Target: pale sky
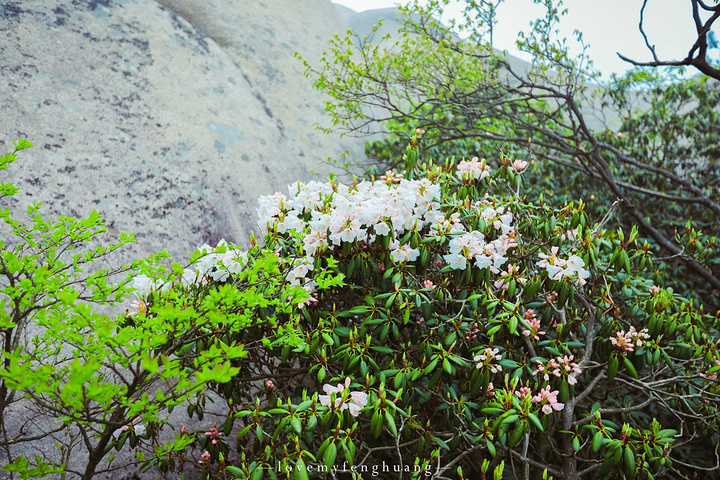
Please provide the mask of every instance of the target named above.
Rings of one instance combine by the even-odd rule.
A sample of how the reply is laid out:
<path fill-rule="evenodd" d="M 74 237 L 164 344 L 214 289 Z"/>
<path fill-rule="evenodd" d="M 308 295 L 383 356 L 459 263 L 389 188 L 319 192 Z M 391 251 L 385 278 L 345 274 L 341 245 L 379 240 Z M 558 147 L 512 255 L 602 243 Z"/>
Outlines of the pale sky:
<path fill-rule="evenodd" d="M 596 67 L 606 76 L 612 72 L 623 72 L 630 66 L 618 58 L 616 51 L 639 61 L 648 61 L 652 59 L 638 30 L 639 12 L 643 0 L 567 0 L 563 3 L 570 13 L 563 17 L 561 31 L 563 35 L 570 37 L 574 28 L 583 32 L 585 43 L 590 45 L 589 55 Z M 650 0 L 646 9 L 644 26 L 651 44 L 655 44 L 658 55 L 661 59 L 680 59 L 685 57 L 690 47 L 696 39 L 691 14 L 691 3 L 686 0 Z M 529 21 L 543 14 L 544 9 L 529 0 L 505 0 L 498 9 L 498 23 L 495 28 L 495 47 L 508 50 L 510 54 L 519 56 L 514 44 L 518 30 L 529 31 Z M 332 0 L 357 11 L 390 7 L 398 3 L 407 4 L 408 0 Z M 456 6 L 445 13 L 453 14 L 460 9 Z M 719 56 L 716 49 L 713 53 L 714 59 Z"/>

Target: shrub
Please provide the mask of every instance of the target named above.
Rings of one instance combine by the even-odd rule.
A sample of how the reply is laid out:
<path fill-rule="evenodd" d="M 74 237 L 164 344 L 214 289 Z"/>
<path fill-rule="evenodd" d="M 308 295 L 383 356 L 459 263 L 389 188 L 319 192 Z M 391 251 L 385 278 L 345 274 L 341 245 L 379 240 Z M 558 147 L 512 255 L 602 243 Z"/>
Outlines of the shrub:
<path fill-rule="evenodd" d="M 84 273 L 83 268 L 106 248 L 79 255 L 70 252 L 103 231 L 99 218 L 48 222 L 37 216 L 29 229 L 3 211 L 19 240 L 16 245 L 2 244 L 3 336 L 19 346 L 2 350 L 3 406 L 21 397 L 54 424 L 49 432 L 20 430 L 15 438 L 3 428 L 4 470 L 29 478 L 64 472 L 86 479 L 115 468 L 111 451 L 132 448 L 144 471 L 155 468 L 170 475 L 201 469 L 206 478 L 425 478 L 578 478 L 585 477 L 630 478 L 681 477 L 715 468 L 708 460 L 718 443 L 718 317 L 706 313 L 701 305 L 653 284 L 643 273 L 654 265 L 648 245 L 638 241 L 637 231 L 607 230 L 589 219 L 582 201 L 557 207 L 542 200 L 530 202 L 522 192 L 536 187 L 526 179 L 528 164 L 522 160 L 421 162 L 415 139 L 402 158 L 406 170 L 347 185 L 335 181 L 292 184 L 288 196 L 279 193 L 259 199 L 263 244 L 252 238 L 247 252 L 227 243 L 199 248 L 187 265 L 162 266 L 163 254 L 118 270 L 130 275 L 115 287 L 107 280 L 111 272 Z M 34 442 L 61 432 L 72 440 L 33 460 L 15 453 L 17 442 Z M 125 301 L 131 284 L 138 296 L 128 311 L 115 318 L 99 314 L 87 304 Z M 171 424 L 167 414 L 182 403 L 198 428 Z M 18 336 L 19 328 L 37 327 L 38 334 Z M 77 458 L 78 438 L 85 456 Z M 3 185 L 6 196 L 15 188 Z"/>
<path fill-rule="evenodd" d="M 601 475 L 610 478 L 653 478 L 657 475 L 687 475 L 695 468 L 712 469 L 710 450 L 718 440 L 717 318 L 667 288 L 660 289 L 642 275 L 654 262 L 647 245 L 638 243 L 637 231 L 606 230 L 589 219 L 582 201 L 555 208 L 541 200 L 529 204 L 521 192 L 534 188 L 524 177 L 526 162 L 503 159 L 499 164 L 478 160 L 418 164 L 419 152 L 411 146 L 404 157 L 405 171 L 347 185 L 333 181 L 292 184 L 288 193 L 260 198 L 259 214 L 266 241 L 243 251 L 232 245 L 204 246 L 185 270 L 177 269 L 175 285 L 160 295 L 149 276 L 142 307 L 133 320 L 150 318 L 182 303 L 191 329 L 199 307 L 211 302 L 214 322 L 201 330 L 206 334 L 181 348 L 183 364 L 230 345 L 243 345 L 246 357 L 231 359 L 232 371 L 187 409 L 202 422 L 212 402 L 215 414 L 224 402 L 226 414 L 194 432 L 183 429 L 174 444 L 161 446 L 146 464 L 168 471 L 194 462 L 211 478 L 331 478 L 339 471 L 350 477 L 415 478 L 528 478 L 529 474 L 567 479 Z"/>
<path fill-rule="evenodd" d="M 157 443 L 159 431 L 173 407 L 197 396 L 207 382 L 224 382 L 236 373 L 227 360 L 244 356 L 243 346 L 229 343 L 222 350 L 210 349 L 193 358 L 185 358 L 181 347 L 204 337 L 204 330 L 220 320 L 211 316 L 214 303 L 225 301 L 221 295 L 209 296 L 194 310 L 173 300 L 181 294 L 178 286 L 165 296 L 162 310 L 156 308 L 151 316 L 123 314 L 118 317 L 99 313 L 96 306 L 113 307 L 126 300 L 131 289 L 128 284 L 132 276 L 138 285 L 149 273 L 160 279 L 166 270 L 158 263 L 166 256 L 162 254 L 126 267 L 100 270 L 93 264 L 134 240 L 131 235 L 122 234 L 116 244 L 93 246 L 106 228 L 96 211 L 83 220 L 63 216 L 52 222 L 40 216 L 41 203 L 27 207 L 32 220 L 26 221 L 7 208 L 0 211 L 0 216 L 12 231 L 11 237 L 0 241 L 0 440 L 2 468 L 12 478 L 44 477 L 56 473 L 71 474 L 84 479 L 114 468 L 112 450 Z M 13 152 L 0 157 L 0 171 L 15 161 L 17 152 L 32 146 L 22 139 Z M 1 183 L 0 198 L 11 197 L 19 190 L 13 184 Z M 113 280 L 120 274 L 131 276 L 119 283 Z M 41 453 L 27 459 L 27 450 Z M 272 297 L 262 301 L 273 306 Z M 138 450 L 139 459 L 143 459 L 143 450 Z"/>
<path fill-rule="evenodd" d="M 576 31 L 573 39 L 558 38 L 558 25 L 565 10 L 561 1 L 542 0 L 546 15 L 534 21 L 529 31 L 519 36 L 516 47 L 533 59 L 525 66 L 491 47 L 496 3 L 490 2 L 461 1 L 464 12 L 455 24 L 446 27 L 438 22 L 450 0 L 439 0 L 402 6 L 404 24 L 397 36 L 361 39 L 352 32 L 332 39 L 321 61 L 306 65 L 306 72 L 328 99 L 326 107 L 336 130 L 355 135 L 389 131 L 394 136 L 370 146 L 368 153 L 388 163 L 395 160 L 417 128 L 425 132 L 421 140 L 427 155 L 433 158 L 506 155 L 537 164 L 529 174 L 548 202 L 559 196 L 557 205 L 583 198 L 593 215 L 611 212 L 609 225 L 629 230 L 635 224 L 658 257 L 656 282 L 663 286 L 672 284 L 680 293 L 715 309 L 720 308 L 720 273 L 717 244 L 720 209 L 718 154 L 718 103 L 720 96 L 715 80 L 705 77 L 686 80 L 651 69 L 637 69 L 604 83 L 592 66 L 580 33 Z M 573 42 L 582 55 L 571 56 Z M 467 38 L 458 42 L 455 32 Z"/>

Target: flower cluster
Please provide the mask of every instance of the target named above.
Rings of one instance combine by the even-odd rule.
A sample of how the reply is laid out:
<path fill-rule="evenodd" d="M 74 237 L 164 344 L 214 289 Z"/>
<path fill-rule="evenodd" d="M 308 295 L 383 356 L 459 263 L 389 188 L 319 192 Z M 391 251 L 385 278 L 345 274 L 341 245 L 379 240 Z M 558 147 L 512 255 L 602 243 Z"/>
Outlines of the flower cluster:
<path fill-rule="evenodd" d="M 485 392 L 485 396 L 488 398 L 493 398 L 497 395 L 496 394 L 494 390 L 494 386 L 492 382 L 489 382 Z"/>
<path fill-rule="evenodd" d="M 344 384 L 339 384 L 334 387 L 330 384 L 326 384 L 322 387 L 326 395 L 319 395 L 318 399 L 323 406 L 330 407 L 343 411 L 348 409 L 351 415 L 357 417 L 362 409 L 367 403 L 367 394 L 363 392 L 353 391 L 349 390 L 351 379 L 347 377 Z"/>
<path fill-rule="evenodd" d="M 200 459 L 197 463 L 201 465 L 206 465 L 210 463 L 211 459 L 211 455 L 209 451 L 205 450 L 201 455 Z"/>
<path fill-rule="evenodd" d="M 142 275 L 138 275 L 133 278 L 133 283 L 132 285 L 139 297 L 144 298 L 152 291 L 158 290 L 163 291 L 167 290 L 171 285 L 161 279 L 153 279 L 144 274 Z"/>
<path fill-rule="evenodd" d="M 199 250 L 206 254 L 198 260 L 195 265 L 197 274 L 196 277 L 208 276 L 214 280 L 220 282 L 226 281 L 230 274 L 237 274 L 243 269 L 247 262 L 247 253 L 243 251 L 233 248 L 223 240 L 220 241 L 215 249 L 206 244 L 202 245 Z M 224 252 L 218 254 L 217 250 L 224 250 Z M 186 273 L 188 270 L 193 273 L 190 269 L 186 269 Z"/>
<path fill-rule="evenodd" d="M 316 283 L 311 280 L 306 280 L 307 275 L 314 269 L 314 264 L 312 260 L 306 257 L 305 258 L 295 259 L 290 270 L 287 275 L 287 280 L 290 285 L 295 286 L 301 286 L 310 291 L 314 290 Z"/>
<path fill-rule="evenodd" d="M 514 393 L 518 398 L 523 399 L 528 396 L 532 394 L 532 391 L 530 387 L 524 386 L 514 392 Z"/>
<path fill-rule="evenodd" d="M 400 263 L 411 261 L 411 262 L 416 260 L 420 253 L 418 249 L 414 249 L 409 246 L 411 245 L 402 245 L 397 240 L 390 243 L 389 247 L 391 251 L 390 250 L 390 255 L 393 261 Z"/>
<path fill-rule="evenodd" d="M 499 273 L 501 268 L 508 260 L 506 256 L 509 249 L 517 246 L 513 236 L 508 234 L 512 231 L 512 213 L 500 215 L 493 223 L 496 229 L 502 229 L 503 233 L 499 238 L 486 243 L 485 236 L 480 232 L 475 230 L 457 235 L 449 242 L 449 254 L 444 255 L 444 259 L 454 270 L 466 270 L 468 260 L 475 260 L 475 264 L 479 269 L 490 268 L 493 273 Z M 491 215 L 498 212 L 492 208 L 488 208 L 484 211 L 492 211 Z"/>
<path fill-rule="evenodd" d="M 630 352 L 634 351 L 634 347 L 641 347 L 645 341 L 647 341 L 650 337 L 646 328 L 638 332 L 632 325 L 627 332 L 623 331 L 616 332 L 616 337 L 611 337 L 610 341 L 614 348 L 622 352 Z"/>
<path fill-rule="evenodd" d="M 541 253 L 539 254 L 540 260 L 537 264 L 540 268 L 545 268 L 549 274 L 549 277 L 553 280 L 559 281 L 564 277 L 574 277 L 574 281 L 579 285 L 585 285 L 585 280 L 589 277 L 589 273 L 584 267 L 584 261 L 578 255 L 571 255 L 567 260 L 557 257 L 559 248 L 556 246 L 552 246 L 550 255 Z"/>
<path fill-rule="evenodd" d="M 544 380 L 549 381 L 551 375 L 557 377 L 562 377 L 567 376 L 567 380 L 568 384 L 573 385 L 577 383 L 576 376 L 580 374 L 581 370 L 578 364 L 574 362 L 574 355 L 566 355 L 550 359 L 546 364 L 537 359 L 537 368 L 533 371 L 533 375 L 542 374 Z"/>
<path fill-rule="evenodd" d="M 479 231 L 466 231 L 457 211 L 446 218 L 436 200 L 440 195 L 440 187 L 426 179 L 410 180 L 386 174 L 383 182 L 361 182 L 351 187 L 342 184 L 311 182 L 305 184 L 299 182 L 290 186 L 288 196 L 278 193 L 260 198 L 258 211 L 260 226 L 265 230 L 274 229 L 278 232 L 293 234 L 302 245 L 307 259 L 303 264 L 310 265 L 314 256 L 329 248 L 352 242 L 374 242 L 378 236 L 389 236 L 393 239 L 389 243 L 390 258 L 396 263 L 412 262 L 418 258 L 420 251 L 396 240 L 409 230 L 419 231 L 428 225 L 435 234 L 457 233 L 449 243 L 449 253 L 443 257 L 453 269 L 466 270 L 468 260 L 474 260 L 477 268 L 490 268 L 496 275 L 507 261 L 507 253 L 510 248 L 518 246 L 513 224 L 513 215 L 502 207 L 492 207 L 485 201 L 474 205 L 477 215 L 501 233 L 497 239 L 489 240 Z M 470 172 L 474 179 L 490 175 L 488 166 L 475 160 L 460 163 L 460 171 Z M 308 268 L 291 274 L 291 279 L 301 285 Z M 508 269 L 508 275 L 517 276 L 517 271 Z"/>
<path fill-rule="evenodd" d="M 431 227 L 431 231 L 436 235 L 449 234 L 461 232 L 465 232 L 465 228 L 461 221 L 459 212 L 456 212 L 451 215 L 449 219 L 443 219 L 435 222 Z"/>
<path fill-rule="evenodd" d="M 399 183 L 403 178 L 403 173 L 395 173 L 391 170 L 387 170 L 384 174 L 379 177 L 379 180 L 388 184 Z"/>
<path fill-rule="evenodd" d="M 223 433 L 218 431 L 217 428 L 213 427 L 209 431 L 204 433 L 205 436 L 208 437 L 212 444 L 217 444 L 218 441 L 221 436 L 223 436 Z"/>
<path fill-rule="evenodd" d="M 475 180 L 489 177 L 491 173 L 490 168 L 486 163 L 485 159 L 479 161 L 476 156 L 469 161 L 462 160 L 457 167 L 457 176 L 463 180 Z"/>
<path fill-rule="evenodd" d="M 330 245 L 339 246 L 343 242 L 363 241 L 371 243 L 379 235 L 387 235 L 392 231 L 399 235 L 412 228 L 420 229 L 439 215 L 439 203 L 432 200 L 440 195 L 440 187 L 427 180 L 410 180 L 400 179 L 396 184 L 394 179 L 392 183 L 362 181 L 351 187 L 342 184 L 322 183 L 313 181 L 306 184 L 299 182 L 290 186 L 290 197 L 278 193 L 260 198 L 258 211 L 260 227 L 265 231 L 275 226 L 280 233 L 293 230 L 302 237 L 306 255 L 314 255 Z"/>
<path fill-rule="evenodd" d="M 510 280 L 515 279 L 519 284 L 523 284 L 528 280 L 520 275 L 519 266 L 511 264 L 507 266 L 506 271 L 501 272 L 501 276 L 494 284 L 497 289 L 502 290 L 508 290 L 510 286 Z"/>
<path fill-rule="evenodd" d="M 185 268 L 180 278 L 174 282 L 161 279 L 153 279 L 143 274 L 133 277 L 133 287 L 139 297 L 144 298 L 152 291 L 165 292 L 176 283 L 187 285 L 205 282 L 211 279 L 218 282 L 225 282 L 231 274 L 237 274 L 243 269 L 247 261 L 247 253 L 230 246 L 223 238 L 215 248 L 204 243 L 198 250 L 204 254 L 191 267 Z"/>
<path fill-rule="evenodd" d="M 559 393 L 557 390 L 553 391 L 550 390 L 551 387 L 549 385 L 540 390 L 538 394 L 532 397 L 531 401 L 534 403 L 539 403 L 542 407 L 543 414 L 549 415 L 554 411 L 561 411 L 564 407 L 563 403 L 558 402 L 557 397 Z"/>
<path fill-rule="evenodd" d="M 138 300 L 134 300 L 131 304 L 130 309 L 126 309 L 126 316 L 133 316 L 146 313 L 148 307 L 146 303 L 142 301 Z"/>
<path fill-rule="evenodd" d="M 529 328 L 524 330 L 522 332 L 525 337 L 531 338 L 537 341 L 540 340 L 540 335 L 544 335 L 547 333 L 544 331 L 540 331 L 541 326 L 540 322 L 537 318 L 533 309 L 527 309 L 524 315 L 525 322 L 526 322 Z"/>
<path fill-rule="evenodd" d="M 480 332 L 480 326 L 477 320 L 471 324 L 471 325 L 468 332 L 466 334 L 466 339 L 469 340 L 473 340 L 477 337 Z"/>
<path fill-rule="evenodd" d="M 476 369 L 488 368 L 492 374 L 501 371 L 501 366 L 495 362 L 500 361 L 502 357 L 499 353 L 499 349 L 495 348 L 489 348 L 489 347 L 484 350 L 484 352 L 475 356 L 473 360 L 477 362 Z"/>

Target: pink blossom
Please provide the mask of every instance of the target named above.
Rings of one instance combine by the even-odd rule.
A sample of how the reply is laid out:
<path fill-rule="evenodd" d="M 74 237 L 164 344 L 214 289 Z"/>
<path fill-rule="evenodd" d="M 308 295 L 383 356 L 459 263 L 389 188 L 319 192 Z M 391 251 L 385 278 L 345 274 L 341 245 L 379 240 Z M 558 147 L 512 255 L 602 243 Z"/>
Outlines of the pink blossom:
<path fill-rule="evenodd" d="M 494 398 L 495 396 L 494 387 L 492 382 L 489 382 L 485 393 L 486 397 L 490 398 Z"/>
<path fill-rule="evenodd" d="M 528 162 L 520 160 L 515 160 L 512 164 L 513 169 L 518 173 L 522 173 L 527 169 L 528 163 Z"/>
<path fill-rule="evenodd" d="M 569 384 L 573 385 L 577 383 L 576 376 L 582 372 L 578 364 L 574 362 L 574 355 L 565 355 L 551 359 L 545 364 L 539 360 L 537 360 L 537 368 L 533 371 L 533 375 L 542 374 L 544 380 L 549 381 L 551 375 L 559 378 L 566 377 Z"/>
<path fill-rule="evenodd" d="M 633 352 L 635 347 L 641 347 L 650 337 L 646 328 L 638 332 L 633 325 L 627 332 L 621 330 L 621 331 L 616 332 L 615 337 L 610 337 L 610 341 L 614 348 L 622 352 Z"/>
<path fill-rule="evenodd" d="M 223 433 L 218 431 L 214 426 L 210 431 L 204 433 L 205 436 L 210 438 L 212 444 L 217 444 L 217 440 L 222 436 L 223 436 Z"/>
<path fill-rule="evenodd" d="M 526 311 L 525 318 L 529 328 L 522 331 L 523 335 L 527 337 L 531 337 L 536 341 L 540 340 L 540 335 L 545 335 L 547 332 L 539 330 L 541 326 L 540 322 L 534 315 L 530 309 L 531 315 L 528 320 L 528 315 Z"/>
<path fill-rule="evenodd" d="M 544 414 L 549 415 L 553 410 L 558 411 L 562 410 L 564 407 L 563 403 L 558 402 L 557 397 L 559 393 L 557 390 L 553 391 L 550 390 L 551 387 L 549 385 L 540 390 L 538 394 L 533 397 L 530 402 L 542 404 L 542 410 Z"/>
<path fill-rule="evenodd" d="M 126 315 L 131 316 L 135 316 L 139 314 L 139 313 L 143 313 L 147 312 L 147 304 L 144 302 L 139 300 L 135 300 L 131 303 L 130 310 L 126 310 Z"/>
<path fill-rule="evenodd" d="M 425 280 L 423 284 L 424 288 L 433 289 L 435 288 L 435 286 L 431 280 Z"/>
<path fill-rule="evenodd" d="M 468 340 L 472 340 L 476 338 L 477 338 L 477 334 L 479 333 L 479 324 L 475 321 L 466 335 L 466 339 Z"/>
<path fill-rule="evenodd" d="M 339 384 L 335 387 L 329 384 L 324 385 L 323 388 L 327 395 L 319 395 L 318 399 L 323 406 L 335 408 L 341 411 L 348 410 L 352 416 L 357 417 L 362 409 L 367 403 L 367 393 L 355 391 L 351 392 L 349 390 L 351 380 L 348 376 L 343 384 Z M 334 395 L 335 401 L 332 401 Z"/>
<path fill-rule="evenodd" d="M 522 387 L 517 390 L 514 393 L 516 396 L 522 399 L 529 395 L 531 395 L 531 389 L 528 387 Z"/>

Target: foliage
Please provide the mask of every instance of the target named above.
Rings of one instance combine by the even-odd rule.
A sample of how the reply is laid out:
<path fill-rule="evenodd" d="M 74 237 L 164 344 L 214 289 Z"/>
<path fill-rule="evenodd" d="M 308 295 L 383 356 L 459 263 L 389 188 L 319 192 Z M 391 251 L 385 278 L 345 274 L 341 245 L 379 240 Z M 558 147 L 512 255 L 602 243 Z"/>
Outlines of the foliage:
<path fill-rule="evenodd" d="M 50 222 L 39 214 L 41 203 L 28 207 L 29 222 L 20 219 L 7 207 L 0 214 L 12 231 L 12 239 L 0 241 L 0 341 L 0 446 L 5 462 L 4 472 L 18 472 L 20 478 L 43 477 L 59 471 L 86 479 L 113 467 L 112 449 L 157 443 L 158 434 L 171 408 L 201 393 L 206 382 L 225 383 L 237 372 L 228 362 L 245 355 L 242 343 L 221 343 L 190 358 L 185 350 L 190 342 L 200 341 L 219 323 L 233 317 L 218 318 L 216 311 L 232 297 L 229 293 L 207 296 L 201 304 L 187 306 L 178 286 L 162 295 L 158 292 L 144 301 L 161 305 L 152 316 L 110 316 L 99 313 L 94 306 L 112 307 L 125 300 L 131 290 L 127 280 L 113 284 L 112 277 L 128 272 L 138 280 L 143 272 L 159 276 L 166 270 L 158 264 L 164 254 L 133 265 L 109 270 L 92 269 L 94 263 L 134 240 L 131 235 L 122 234 L 116 244 L 91 246 L 105 230 L 101 217 L 94 211 L 86 220 L 62 217 Z M 17 141 L 15 151 L 2 157 L 0 167 L 4 169 L 15 160 L 17 152 L 31 146 L 26 140 Z M 2 183 L 2 198 L 12 196 L 18 191 L 14 185 Z M 20 453 L 29 449 L 43 453 L 30 460 Z M 31 447 L 56 444 L 57 449 Z M 262 302 L 273 305 L 272 294 Z M 249 297 L 252 306 L 261 302 Z"/>
<path fill-rule="evenodd" d="M 389 129 L 391 139 L 370 145 L 369 152 L 381 161 L 393 162 L 416 131 L 423 132 L 421 143 L 427 159 L 475 156 L 490 158 L 504 155 L 532 162 L 532 184 L 539 187 L 527 194 L 536 201 L 540 193 L 558 205 L 576 198 L 584 198 L 592 215 L 611 213 L 610 222 L 627 230 L 636 224 L 655 252 L 668 261 L 660 262 L 657 280 L 662 286 L 681 278 L 675 285 L 682 293 L 717 309 L 720 286 L 716 240 L 720 210 L 717 143 L 718 85 L 705 79 L 681 80 L 654 72 L 633 71 L 603 87 L 586 56 L 571 57 L 568 40 L 558 39 L 556 29 L 563 12 L 558 2 L 544 1 L 548 14 L 534 23 L 531 30 L 520 37 L 518 47 L 534 57 L 526 68 L 490 48 L 488 37 L 488 6 L 477 2 L 466 2 L 465 21 L 453 27 L 468 38 L 458 42 L 452 31 L 437 22 L 447 1 L 436 0 L 425 6 L 408 7 L 405 28 L 399 39 L 359 40 L 353 35 L 333 39 L 320 67 L 306 66 L 317 87 L 329 95 L 327 109 L 339 130 L 359 135 Z M 582 38 L 578 33 L 577 44 L 583 49 Z"/>
<path fill-rule="evenodd" d="M 206 398 L 188 409 L 202 421 L 212 402 L 215 413 L 224 404 L 227 414 L 195 432 L 185 428 L 174 444 L 161 447 L 149 463 L 164 471 L 195 463 L 211 478 L 331 478 L 343 472 L 354 479 L 380 475 L 384 478 L 528 478 L 529 473 L 567 479 L 602 475 L 607 478 L 678 478 L 691 472 L 687 459 L 708 469 L 709 444 L 718 445 L 717 331 L 719 319 L 671 290 L 655 287 L 642 272 L 652 268 L 652 256 L 635 231 L 607 230 L 591 222 L 581 201 L 556 208 L 546 202 L 528 203 L 521 192 L 529 186 L 522 160 L 491 166 L 477 160 L 418 164 L 419 152 L 411 146 L 404 157 L 406 171 L 347 186 L 333 182 L 290 185 L 289 194 L 261 198 L 259 212 L 267 233 L 264 244 L 243 252 L 224 244 L 200 257 L 184 277 L 198 280 L 182 293 L 187 304 L 199 304 L 222 293 L 230 298 L 245 294 L 257 281 L 257 258 L 272 262 L 286 289 L 281 303 L 257 307 L 242 321 L 219 321 L 218 332 L 190 348 L 199 356 L 216 342 L 245 344 L 246 357 L 232 360 L 237 372 L 226 384 L 212 383 Z M 135 318 L 153 317 L 161 303 L 148 303 Z M 238 310 L 232 302 L 225 302 L 224 314 Z"/>
<path fill-rule="evenodd" d="M 365 40 L 337 39 L 315 83 L 333 96 L 327 107 L 341 127 L 355 132 L 382 120 L 396 137 L 370 147 L 396 169 L 363 181 L 293 184 L 288 193 L 260 198 L 261 244 L 253 238 L 247 252 L 229 243 L 200 247 L 187 264 L 167 266 L 165 253 L 126 266 L 102 271 L 92 264 L 133 240 L 122 234 L 116 245 L 94 246 L 105 228 L 99 215 L 50 221 L 39 216 L 40 204 L 29 206 L 30 221 L 23 221 L 8 208 L 0 212 L 14 239 L 0 242 L 0 450 L 11 479 L 74 475 L 84 479 L 117 470 L 114 450 L 134 454 L 138 468 L 174 478 L 200 471 L 205 478 L 434 478 L 438 479 L 593 478 L 716 478 L 720 423 L 718 316 L 707 312 L 712 293 L 705 285 L 690 299 L 698 275 L 715 288 L 718 277 L 714 235 L 717 224 L 717 90 L 702 80 L 669 85 L 660 77 L 635 71 L 606 89 L 591 89 L 592 70 L 553 37 L 561 9 L 546 0 L 547 12 L 519 42 L 536 60 L 528 71 L 518 72 L 490 47 L 496 3 L 470 1 L 461 28 L 469 37 L 462 43 L 435 20 L 446 0 L 432 0 L 407 27 L 403 40 L 389 48 Z M 618 113 L 613 121 L 594 123 L 589 113 L 596 105 Z M 0 162 L 5 169 L 29 143 L 21 140 Z M 682 268 L 657 261 L 654 250 L 682 261 Z M 124 313 L 109 316 L 95 308 L 128 305 Z M 0 199 L 16 194 L 14 185 L 1 183 Z M 42 453 L 32 458 L 20 450 L 24 444 Z M 42 449 L 43 441 L 56 443 L 57 450 Z"/>

